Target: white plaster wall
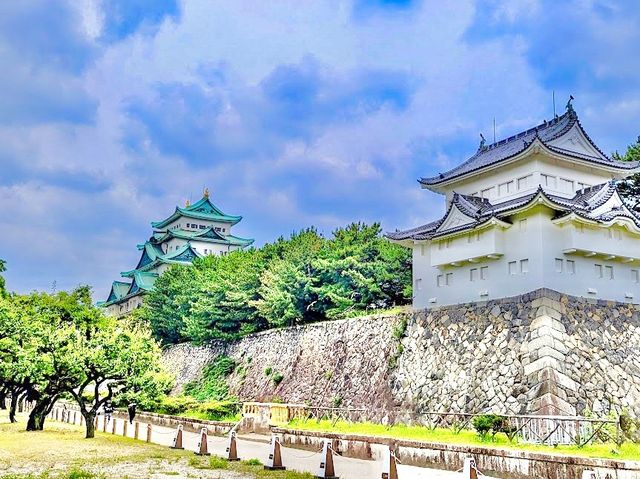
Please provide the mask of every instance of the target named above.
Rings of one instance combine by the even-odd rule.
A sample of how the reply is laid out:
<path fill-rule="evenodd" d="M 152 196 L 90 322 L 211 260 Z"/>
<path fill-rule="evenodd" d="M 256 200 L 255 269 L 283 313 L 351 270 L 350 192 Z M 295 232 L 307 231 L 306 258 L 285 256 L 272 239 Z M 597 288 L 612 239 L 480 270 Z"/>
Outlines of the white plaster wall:
<path fill-rule="evenodd" d="M 606 182 L 612 179 L 612 174 L 594 168 L 558 161 L 543 154 L 538 153 L 511 164 L 492 169 L 476 175 L 472 178 L 460 180 L 445 187 L 447 202 L 451 201 L 454 191 L 463 194 L 476 194 L 480 195 L 482 191 L 493 187 L 493 195 L 486 198 L 493 203 L 501 202 L 530 193 L 536 190 L 538 186 L 544 183 L 541 174 L 556 176 L 556 187 L 543 185 L 547 192 L 561 196 L 572 197 L 576 193 L 561 190 L 559 178 L 573 179 L 576 190 L 578 181 L 592 186 Z M 498 185 L 513 181 L 513 189 L 507 194 L 499 195 Z M 531 175 L 526 188 L 518 189 L 517 179 Z"/>
<path fill-rule="evenodd" d="M 187 224 L 192 224 L 203 225 L 207 227 L 218 227 L 225 230 L 220 232 L 225 235 L 231 234 L 231 226 L 229 223 L 225 223 L 203 220 L 189 219 L 191 218 L 181 217 L 176 220 L 168 225 L 167 227 L 162 229 L 161 231 L 170 230 L 177 226 L 182 229 L 193 231 L 201 231 L 201 229 L 187 228 Z"/>
<path fill-rule="evenodd" d="M 589 258 L 574 254 L 564 254 L 565 244 L 565 232 L 562 227 L 551 222 L 553 211 L 542 206 L 523 214 L 512 217 L 513 226 L 504 231 L 504 256 L 496 260 L 486 260 L 471 264 L 467 262 L 458 267 L 446 266 L 439 268 L 431 266 L 431 248 L 429 243 L 416 244 L 413 249 L 414 271 L 414 308 L 421 308 L 508 297 L 526 293 L 544 287 L 575 296 L 638 303 L 640 296 L 640 284 L 634 282 L 632 271 L 640 269 L 640 262 L 626 263 L 613 260 L 604 261 L 603 256 Z M 606 240 L 603 230 L 594 232 L 594 238 L 586 243 L 599 244 L 604 249 L 619 240 Z M 614 279 L 596 277 L 595 264 L 614 267 Z M 437 276 L 452 273 L 451 284 L 438 287 Z M 488 279 L 479 279 L 479 269 L 483 266 L 489 266 Z M 575 260 L 575 274 L 567 274 L 567 260 Z M 520 273 L 520 262 L 528 258 L 528 273 Z M 473 267 L 478 269 L 478 281 L 470 281 L 470 271 Z M 563 273 L 556 272 L 556 259 L 563 259 Z M 509 274 L 509 263 L 516 261 L 517 274 Z M 521 228 L 521 219 L 526 219 L 526 229 Z M 457 241 L 466 242 L 466 236 L 462 236 Z M 634 247 L 638 249 L 639 240 L 635 239 Z M 628 241 L 633 241 L 629 235 Z"/>

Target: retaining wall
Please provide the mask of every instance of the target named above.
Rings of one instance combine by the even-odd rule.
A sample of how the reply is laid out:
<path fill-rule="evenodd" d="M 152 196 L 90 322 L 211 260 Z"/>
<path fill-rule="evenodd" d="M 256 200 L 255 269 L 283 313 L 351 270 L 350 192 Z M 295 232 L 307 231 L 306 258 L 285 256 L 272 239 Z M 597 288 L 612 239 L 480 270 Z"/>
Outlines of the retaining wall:
<path fill-rule="evenodd" d="M 508 479 L 581 479 L 584 470 L 595 470 L 602 478 L 619 479 L 638 479 L 640 475 L 640 462 L 587 458 L 537 453 L 523 451 L 454 445 L 344 434 L 334 434 L 299 431 L 282 428 L 274 428 L 273 432 L 280 435 L 283 445 L 317 450 L 325 439 L 330 439 L 335 451 L 347 457 L 381 460 L 388 447 L 392 447 L 402 464 L 453 470 L 460 470 L 466 457 L 473 456 L 480 471 L 493 477 Z"/>
<path fill-rule="evenodd" d="M 638 306 L 566 296 L 544 288 L 518 297 L 425 310 L 320 323 L 259 333 L 230 344 L 216 343 L 200 347 L 185 344 L 173 346 L 165 351 L 165 363 L 178 377 L 177 391 L 188 381 L 196 379 L 206 364 L 222 353 L 236 360 L 238 366 L 229 379 L 231 393 L 246 401 L 308 402 L 315 405 L 364 407 L 383 416 L 389 408 L 476 413 L 484 411 L 515 414 L 541 413 L 545 414 L 582 415 L 591 412 L 600 416 L 626 408 L 640 418 L 640 323 Z M 274 382 L 275 372 L 283 376 L 281 383 Z"/>

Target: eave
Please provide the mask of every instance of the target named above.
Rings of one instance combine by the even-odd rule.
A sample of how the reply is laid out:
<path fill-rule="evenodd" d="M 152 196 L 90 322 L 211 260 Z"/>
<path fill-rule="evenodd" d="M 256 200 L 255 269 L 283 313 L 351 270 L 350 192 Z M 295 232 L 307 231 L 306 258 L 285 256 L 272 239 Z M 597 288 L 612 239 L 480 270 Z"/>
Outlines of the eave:
<path fill-rule="evenodd" d="M 620 163 L 608 163 L 602 160 L 592 159 L 587 159 L 570 153 L 566 151 L 561 151 L 549 146 L 538 137 L 517 153 L 488 165 L 477 168 L 436 183 L 427 183 L 425 178 L 418 180 L 422 188 L 441 194 L 451 186 L 483 173 L 492 171 L 518 162 L 532 155 L 543 152 L 552 159 L 567 161 L 580 166 L 588 168 L 596 168 L 607 172 L 621 178 L 640 172 L 640 163 L 630 163 L 628 167 Z"/>
<path fill-rule="evenodd" d="M 203 214 L 186 210 L 177 207 L 173 214 L 167 218 L 163 220 L 155 222 L 151 222 L 151 227 L 158 229 L 164 228 L 178 219 L 184 217 L 209 221 L 213 221 L 221 223 L 226 223 L 231 225 L 235 225 L 242 220 L 242 216 L 234 216 L 224 215 L 224 216 L 208 214 Z"/>

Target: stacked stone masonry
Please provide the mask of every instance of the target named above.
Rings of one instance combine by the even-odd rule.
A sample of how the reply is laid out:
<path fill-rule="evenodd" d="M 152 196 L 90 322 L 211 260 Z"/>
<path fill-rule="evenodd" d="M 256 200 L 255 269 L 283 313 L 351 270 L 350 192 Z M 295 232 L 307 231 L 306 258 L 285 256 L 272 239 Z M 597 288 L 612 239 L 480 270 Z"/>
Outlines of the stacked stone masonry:
<path fill-rule="evenodd" d="M 199 347 L 183 344 L 165 350 L 166 365 L 178 376 L 177 392 L 187 382 L 197 378 L 205 365 L 222 353 L 234 359 L 239 366 L 229 379 L 232 394 L 244 400 L 306 402 L 316 405 L 366 407 L 373 412 L 394 408 L 417 411 L 491 412 L 521 414 L 605 414 L 625 408 L 640 417 L 640 322 L 638 306 L 577 298 L 542 289 L 518 297 L 425 310 L 321 323 L 260 333 L 227 345 L 215 344 Z M 284 377 L 278 384 L 273 379 L 275 371 Z"/>

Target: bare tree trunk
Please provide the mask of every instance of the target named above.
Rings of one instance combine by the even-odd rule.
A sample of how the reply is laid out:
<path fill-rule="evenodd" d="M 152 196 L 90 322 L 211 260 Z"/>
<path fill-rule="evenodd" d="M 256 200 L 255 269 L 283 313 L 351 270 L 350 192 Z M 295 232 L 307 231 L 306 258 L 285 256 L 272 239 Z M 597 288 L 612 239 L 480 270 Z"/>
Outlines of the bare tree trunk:
<path fill-rule="evenodd" d="M 13 423 L 17 422 L 16 416 L 16 412 L 19 400 L 19 395 L 15 392 L 13 392 L 11 398 L 10 402 L 9 415 L 9 419 L 11 423 Z"/>
<path fill-rule="evenodd" d="M 81 408 L 81 412 L 85 420 L 86 429 L 86 433 L 85 438 L 95 438 L 95 420 L 96 414 L 92 411 L 86 411 Z"/>
<path fill-rule="evenodd" d="M 39 431 L 43 430 L 46 417 L 55 402 L 55 398 L 46 397 L 46 398 L 38 399 L 35 404 L 29 416 L 26 431 Z"/>

